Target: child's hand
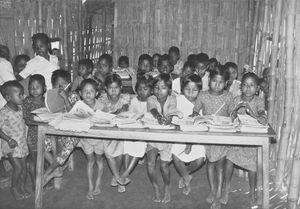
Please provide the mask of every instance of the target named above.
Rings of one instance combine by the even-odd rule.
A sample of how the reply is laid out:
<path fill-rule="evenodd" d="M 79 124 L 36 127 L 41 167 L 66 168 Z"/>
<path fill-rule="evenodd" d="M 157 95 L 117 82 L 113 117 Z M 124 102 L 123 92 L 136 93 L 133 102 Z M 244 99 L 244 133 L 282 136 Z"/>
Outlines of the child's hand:
<path fill-rule="evenodd" d="M 163 123 L 164 125 L 168 125 L 171 124 L 172 120 L 172 117 L 170 116 L 163 116 Z"/>
<path fill-rule="evenodd" d="M 184 149 L 185 154 L 190 154 L 192 146 L 193 145 L 186 145 L 185 150 Z"/>
<path fill-rule="evenodd" d="M 68 96 L 66 91 L 63 90 L 59 92 L 60 96 L 62 96 L 65 101 L 68 100 Z"/>
<path fill-rule="evenodd" d="M 11 149 L 16 148 L 14 147 L 18 146 L 18 144 L 14 139 L 10 138 L 11 139 L 7 141 L 8 144 Z"/>
<path fill-rule="evenodd" d="M 258 116 L 260 117 L 257 117 L 258 122 L 263 125 L 267 125 L 268 121 L 267 123 L 267 118 L 263 116 Z"/>

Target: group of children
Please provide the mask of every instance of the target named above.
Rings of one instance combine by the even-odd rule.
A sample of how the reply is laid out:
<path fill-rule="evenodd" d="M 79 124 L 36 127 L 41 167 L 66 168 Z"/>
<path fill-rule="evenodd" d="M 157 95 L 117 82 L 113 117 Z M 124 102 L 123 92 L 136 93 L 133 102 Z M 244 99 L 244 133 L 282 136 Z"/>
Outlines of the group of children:
<path fill-rule="evenodd" d="M 19 55 L 16 59 L 15 70 L 13 75 L 17 80 L 11 80 L 1 83 L 1 93 L 6 102 L 5 106 L 0 110 L 0 137 L 2 141 L 2 154 L 7 157 L 13 168 L 11 191 L 15 198 L 19 200 L 31 196 L 25 186 L 27 162 L 34 189 L 35 177 L 35 167 L 37 151 L 37 126 L 33 125 L 31 111 L 45 106 L 44 92 L 51 88 L 56 88 L 65 101 L 64 111 L 84 105 L 92 111 L 99 110 L 115 114 L 127 111 L 142 114 L 150 114 L 159 124 L 167 125 L 172 123 L 172 111 L 179 110 L 184 117 L 191 117 L 199 115 L 211 115 L 226 116 L 235 119 L 238 114 L 249 114 L 263 124 L 267 123 L 264 99 L 258 96 L 259 87 L 261 82 L 258 76 L 252 72 L 243 74 L 241 81 L 237 81 L 238 73 L 238 68 L 236 64 L 231 62 L 222 65 L 214 58 L 210 58 L 204 53 L 189 55 L 185 64 L 180 59 L 180 50 L 176 47 L 171 47 L 168 54 L 140 55 L 138 62 L 138 69 L 131 74 L 134 85 L 135 97 L 122 92 L 122 80 L 120 76 L 112 71 L 113 66 L 112 57 L 107 54 L 101 55 L 95 67 L 90 59 L 79 60 L 77 75 L 70 86 L 71 76 L 69 72 L 59 68 L 57 57 L 50 54 L 50 40 L 46 34 L 40 33 L 32 37 L 34 51 L 36 56 L 31 59 L 25 55 Z M 206 146 L 193 144 L 183 144 L 113 140 L 80 139 L 69 137 L 56 137 L 56 140 L 47 139 L 45 145 L 46 157 L 48 164 L 44 177 L 44 186 L 48 183 L 51 178 L 62 175 L 62 166 L 76 146 L 81 147 L 86 155 L 87 159 L 88 192 L 86 196 L 90 200 L 101 193 L 100 187 L 103 170 L 103 160 L 105 155 L 112 174 L 111 186 L 117 187 L 118 192 L 125 192 L 127 186 L 131 181 L 129 177 L 140 159 L 146 155 L 148 175 L 154 190 L 153 201 L 166 203 L 171 201 L 170 184 L 170 164 L 172 160 L 179 175 L 178 188 L 182 189 L 183 194 L 188 195 L 191 190 L 192 174 L 199 169 L 207 162 L 207 169 L 210 192 L 206 200 L 215 208 L 227 203 L 234 164 L 249 171 L 249 175 L 251 204 L 255 204 L 256 172 L 256 148 L 219 146 L 213 145 Z M 160 196 L 156 166 L 160 158 L 160 169 L 164 185 L 163 196 Z M 118 63 L 120 68 L 129 68 L 129 60 L 125 57 L 121 57 Z M 94 164 L 97 164 L 97 176 L 95 184 L 93 182 Z M 59 152 L 54 154 L 52 146 L 60 146 Z M 29 92 L 24 100 L 24 90 Z"/>

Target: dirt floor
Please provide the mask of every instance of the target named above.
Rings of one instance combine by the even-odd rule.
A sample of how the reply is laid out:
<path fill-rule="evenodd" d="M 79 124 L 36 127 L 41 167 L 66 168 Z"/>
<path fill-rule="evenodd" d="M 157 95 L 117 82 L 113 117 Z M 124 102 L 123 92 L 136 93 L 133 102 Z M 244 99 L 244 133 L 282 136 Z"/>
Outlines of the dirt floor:
<path fill-rule="evenodd" d="M 179 189 L 177 188 L 179 177 L 175 170 L 173 165 L 171 165 L 172 200 L 169 204 L 156 203 L 152 202 L 152 188 L 147 175 L 145 164 L 139 165 L 137 167 L 131 176 L 132 182 L 126 188 L 126 193 L 118 193 L 116 188 L 110 186 L 111 174 L 105 162 L 104 173 L 102 179 L 102 192 L 99 196 L 95 196 L 93 200 L 86 200 L 86 195 L 88 187 L 86 173 L 86 160 L 82 151 L 79 149 L 74 152 L 75 168 L 74 172 L 71 172 L 66 169 L 63 179 L 62 189 L 58 190 L 53 190 L 44 192 L 43 199 L 43 209 L 121 209 L 205 209 L 210 207 L 205 201 L 206 196 L 208 195 L 209 189 L 206 174 L 206 168 L 205 166 L 193 175 L 192 186 L 192 192 L 187 196 L 183 195 Z M 238 177 L 235 171 L 232 183 L 232 189 L 227 206 L 222 205 L 222 209 L 243 209 L 250 208 L 248 201 L 248 182 L 243 178 Z M 34 196 L 22 201 L 15 201 L 10 194 L 9 187 L 0 191 L 0 209 L 34 209 Z M 283 205 L 284 201 L 279 198 L 277 194 L 274 195 L 271 190 L 270 198 L 273 198 L 273 203 L 271 203 L 271 208 L 281 209 L 285 208 Z"/>

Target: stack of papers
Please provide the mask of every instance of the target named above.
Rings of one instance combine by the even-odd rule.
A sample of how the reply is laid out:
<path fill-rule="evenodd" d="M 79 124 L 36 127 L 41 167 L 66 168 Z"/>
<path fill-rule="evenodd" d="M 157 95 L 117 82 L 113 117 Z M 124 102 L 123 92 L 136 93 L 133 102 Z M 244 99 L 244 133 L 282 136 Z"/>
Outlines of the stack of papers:
<path fill-rule="evenodd" d="M 145 113 L 143 119 L 142 117 L 141 121 L 143 124 L 145 128 L 156 129 L 164 129 L 162 130 L 169 129 L 175 129 L 175 126 L 173 125 L 160 125 L 157 120 L 157 119 L 154 118 L 151 113 L 147 112 L 149 113 Z"/>
<path fill-rule="evenodd" d="M 238 119 L 240 123 L 240 127 L 239 127 L 241 132 L 259 133 L 267 133 L 268 131 L 269 126 L 267 125 L 263 125 L 259 123 L 256 119 L 248 115 L 238 115 Z"/>
<path fill-rule="evenodd" d="M 119 114 L 113 118 L 111 122 L 112 124 L 116 124 L 117 126 L 127 124 L 136 124 L 139 119 L 143 117 L 143 114 L 138 114 L 130 112 L 123 112 Z"/>
<path fill-rule="evenodd" d="M 47 123 L 57 119 L 62 119 L 63 115 L 63 113 L 53 113 L 49 112 L 47 108 L 40 108 L 38 109 L 37 109 L 31 112 L 33 115 L 34 113 L 34 115 L 33 119 L 38 122 L 47 122 Z"/>
<path fill-rule="evenodd" d="M 63 118 L 61 119 L 57 119 L 50 122 L 49 121 L 49 125 L 53 126 L 55 129 L 71 131 L 80 132 L 88 132 L 90 128 L 91 128 L 93 124 L 87 119 L 69 118 Z"/>
<path fill-rule="evenodd" d="M 236 132 L 236 126 L 232 121 L 230 117 L 229 117 L 211 115 L 209 116 L 199 116 L 195 117 L 194 122 L 195 125 L 201 125 L 206 124 L 209 129 L 210 132 Z"/>

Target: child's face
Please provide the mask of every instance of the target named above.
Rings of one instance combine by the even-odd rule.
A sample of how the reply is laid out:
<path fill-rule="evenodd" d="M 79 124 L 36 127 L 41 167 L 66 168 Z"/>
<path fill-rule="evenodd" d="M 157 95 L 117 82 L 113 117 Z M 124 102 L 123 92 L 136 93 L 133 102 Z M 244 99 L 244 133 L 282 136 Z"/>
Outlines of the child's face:
<path fill-rule="evenodd" d="M 121 61 L 119 64 L 119 67 L 122 69 L 128 68 L 129 67 L 127 63 L 125 61 Z"/>
<path fill-rule="evenodd" d="M 151 65 L 149 61 L 150 60 L 141 60 L 143 61 L 139 64 L 138 68 L 139 67 L 140 72 L 145 73 L 147 73 L 151 71 Z"/>
<path fill-rule="evenodd" d="M 137 89 L 137 93 L 139 98 L 139 100 L 143 101 L 147 101 L 145 100 L 150 96 L 151 92 L 151 89 L 145 84 L 143 83 L 139 85 Z"/>
<path fill-rule="evenodd" d="M 15 73 L 18 74 L 26 67 L 26 63 L 27 63 L 25 59 L 20 59 L 18 63 L 16 63 L 15 69 Z"/>
<path fill-rule="evenodd" d="M 165 60 L 163 60 L 161 64 L 158 68 L 159 72 L 163 74 L 170 74 L 172 71 L 173 70 L 171 66 L 169 61 Z"/>
<path fill-rule="evenodd" d="M 89 84 L 86 84 L 80 92 L 80 94 L 83 100 L 86 104 L 91 104 L 95 102 L 95 99 L 97 92 L 93 85 Z"/>
<path fill-rule="evenodd" d="M 154 89 L 154 95 L 160 100 L 166 99 L 169 94 L 170 94 L 170 90 L 168 86 L 166 85 L 164 81 L 159 81 L 155 84 Z"/>
<path fill-rule="evenodd" d="M 107 74 L 111 73 L 111 67 L 109 63 L 108 63 L 106 59 L 101 59 L 98 63 L 97 67 L 100 73 L 100 74 L 104 76 L 105 75 L 109 75 Z"/>
<path fill-rule="evenodd" d="M 268 68 L 264 70 L 263 73 L 263 78 L 266 82 L 270 82 L 270 69 Z"/>
<path fill-rule="evenodd" d="M 88 70 L 87 66 L 83 65 L 79 65 L 78 74 L 80 76 L 84 77 L 88 75 L 89 73 L 89 68 Z"/>
<path fill-rule="evenodd" d="M 37 56 L 38 55 L 43 57 L 47 57 L 49 52 L 49 48 L 48 44 L 47 44 L 44 42 L 40 40 L 37 40 L 33 45 L 33 49 Z"/>
<path fill-rule="evenodd" d="M 62 77 L 58 77 L 54 86 L 52 87 L 54 88 L 58 88 L 60 91 L 65 90 L 66 87 L 68 86 L 69 82 L 63 78 Z"/>
<path fill-rule="evenodd" d="M 208 67 L 209 66 L 204 64 L 206 63 L 198 62 L 196 66 L 196 71 L 198 75 L 202 78 L 205 74 Z"/>
<path fill-rule="evenodd" d="M 230 78 L 229 80 L 232 81 L 236 79 L 237 79 L 238 73 L 236 69 L 231 67 L 229 68 Z"/>
<path fill-rule="evenodd" d="M 9 90 L 8 95 L 6 97 L 7 102 L 17 105 L 21 105 L 23 102 L 24 97 L 24 93 L 23 89 L 22 89 L 15 87 L 10 87 Z"/>
<path fill-rule="evenodd" d="M 156 69 L 158 66 L 158 64 L 159 56 L 154 56 L 153 59 L 153 65 Z"/>
<path fill-rule="evenodd" d="M 41 85 L 39 81 L 35 80 L 31 82 L 29 86 L 29 94 L 34 97 L 37 97 L 43 95 L 44 91 L 44 87 Z"/>
<path fill-rule="evenodd" d="M 175 53 L 176 52 L 172 52 L 169 54 L 170 58 L 171 65 L 175 65 L 179 59 L 179 54 Z"/>
<path fill-rule="evenodd" d="M 110 97 L 114 99 L 119 98 L 119 97 L 121 93 L 121 86 L 120 86 L 115 82 L 107 86 L 107 93 L 109 96 Z"/>
<path fill-rule="evenodd" d="M 210 84 L 210 88 L 213 92 L 217 93 L 221 93 L 224 89 L 226 83 L 224 79 L 221 75 L 215 75 L 212 79 L 211 77 L 209 84 Z"/>
<path fill-rule="evenodd" d="M 185 76 L 190 75 L 194 73 L 191 67 L 185 67 L 182 72 L 182 74 L 183 78 Z"/>
<path fill-rule="evenodd" d="M 200 91 L 200 90 L 195 82 L 190 82 L 184 87 L 183 92 L 184 96 L 190 101 L 193 102 L 195 101 Z"/>
<path fill-rule="evenodd" d="M 258 85 L 255 80 L 256 79 L 254 79 L 250 77 L 246 78 L 243 82 L 241 86 L 242 95 L 246 97 L 251 97 L 255 95 L 258 89 Z"/>

